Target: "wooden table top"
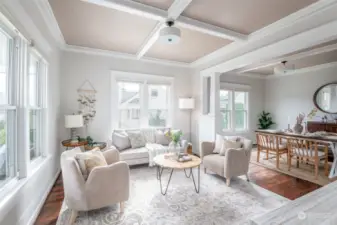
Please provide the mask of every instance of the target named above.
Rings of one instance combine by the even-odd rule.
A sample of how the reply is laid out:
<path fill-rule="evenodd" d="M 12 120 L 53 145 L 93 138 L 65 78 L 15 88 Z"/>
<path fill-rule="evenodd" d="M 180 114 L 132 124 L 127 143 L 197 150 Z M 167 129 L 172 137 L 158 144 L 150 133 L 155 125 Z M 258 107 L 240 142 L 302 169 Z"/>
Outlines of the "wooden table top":
<path fill-rule="evenodd" d="M 322 136 L 316 135 L 318 136 L 312 136 L 300 134 L 291 133 L 287 132 L 280 131 L 264 130 L 257 130 L 254 132 L 259 133 L 263 133 L 276 135 L 284 137 L 293 137 L 298 138 L 315 140 L 320 141 L 333 142 L 337 142 L 337 134 L 335 133 L 327 133 L 326 135 Z"/>
<path fill-rule="evenodd" d="M 65 147 L 78 147 L 87 145 L 89 143 L 85 140 L 79 141 L 79 142 L 75 144 L 70 142 L 72 141 L 69 139 L 70 140 L 66 140 L 62 141 L 62 145 Z"/>
<path fill-rule="evenodd" d="M 162 167 L 176 169 L 186 169 L 196 167 L 200 165 L 201 164 L 201 160 L 199 157 L 192 155 L 189 154 L 189 155 L 192 159 L 191 161 L 185 162 L 178 162 L 176 159 L 174 154 L 160 154 L 162 155 L 158 155 L 153 159 L 156 164 Z"/>

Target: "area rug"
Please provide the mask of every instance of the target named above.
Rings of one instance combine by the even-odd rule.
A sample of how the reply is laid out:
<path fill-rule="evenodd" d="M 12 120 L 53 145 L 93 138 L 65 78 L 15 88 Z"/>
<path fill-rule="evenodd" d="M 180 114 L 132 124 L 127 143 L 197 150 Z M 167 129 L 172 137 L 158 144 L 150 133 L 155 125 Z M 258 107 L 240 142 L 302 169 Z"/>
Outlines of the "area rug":
<path fill-rule="evenodd" d="M 201 169 L 200 194 L 196 193 L 191 179 L 185 177 L 184 171 L 174 171 L 170 185 L 166 196 L 160 194 L 159 183 L 156 177 L 156 168 L 140 167 L 132 168 L 130 172 L 131 187 L 129 200 L 125 204 L 125 210 L 123 214 L 119 213 L 119 209 L 118 205 L 114 205 L 98 210 L 87 212 L 81 212 L 76 220 L 75 225 L 179 225 L 224 225 L 249 224 L 249 218 L 260 215 L 286 204 L 289 200 L 262 188 L 241 178 L 235 178 L 231 180 L 231 186 L 227 187 L 225 183 L 225 179 L 212 174 L 205 174 Z M 64 203 L 56 225 L 66 225 L 70 212 Z M 164 171 L 162 180 L 167 181 L 169 174 L 168 170 Z"/>
<path fill-rule="evenodd" d="M 299 164 L 299 168 L 296 167 L 296 160 L 292 158 L 292 164 L 291 169 L 292 170 L 288 171 L 288 167 L 287 160 L 286 156 L 282 156 L 280 159 L 280 165 L 278 170 L 276 167 L 276 158 L 271 155 L 267 161 L 266 156 L 264 152 L 261 152 L 260 159 L 259 163 L 258 161 L 257 163 L 257 150 L 252 152 L 251 159 L 251 163 L 270 169 L 289 175 L 304 180 L 323 186 L 328 184 L 332 181 L 324 174 L 324 168 L 323 161 L 320 165 L 319 170 L 318 180 L 314 179 L 314 169 L 313 165 L 310 165 L 305 163 L 301 163 Z"/>

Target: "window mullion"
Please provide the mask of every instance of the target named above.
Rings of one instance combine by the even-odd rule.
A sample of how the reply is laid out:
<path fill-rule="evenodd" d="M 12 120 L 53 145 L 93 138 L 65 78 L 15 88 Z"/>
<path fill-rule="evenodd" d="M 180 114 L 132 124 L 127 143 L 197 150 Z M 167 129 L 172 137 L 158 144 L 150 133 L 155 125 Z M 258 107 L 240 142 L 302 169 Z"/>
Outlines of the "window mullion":
<path fill-rule="evenodd" d="M 28 56 L 27 58 L 28 53 L 27 44 L 21 39 L 18 36 L 15 41 L 16 46 L 14 58 L 14 70 L 15 76 L 18 80 L 16 87 L 17 89 L 16 94 L 17 92 L 17 103 L 18 107 L 17 108 L 17 127 L 21 127 L 17 131 L 18 142 L 17 146 L 19 178 L 23 178 L 27 176 L 28 172 L 29 157 L 28 144 L 28 138 L 26 134 L 28 133 L 28 127 L 26 122 L 28 118 L 28 111 L 26 107 L 27 103 L 27 82 Z"/>
<path fill-rule="evenodd" d="M 232 94 L 230 94 L 231 98 L 231 130 L 234 131 L 236 130 L 235 125 L 235 91 L 231 91 L 230 93 Z"/>
<path fill-rule="evenodd" d="M 148 84 L 146 81 L 141 85 L 140 98 L 140 105 L 141 123 L 141 127 L 148 127 L 148 105 L 149 107 L 148 100 L 149 97 L 148 92 Z"/>

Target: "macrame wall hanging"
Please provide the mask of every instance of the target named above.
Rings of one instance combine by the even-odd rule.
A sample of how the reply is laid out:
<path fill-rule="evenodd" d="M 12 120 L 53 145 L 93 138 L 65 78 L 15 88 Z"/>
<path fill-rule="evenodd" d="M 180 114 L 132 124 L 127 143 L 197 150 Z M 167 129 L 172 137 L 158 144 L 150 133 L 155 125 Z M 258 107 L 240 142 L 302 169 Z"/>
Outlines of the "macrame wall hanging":
<path fill-rule="evenodd" d="M 92 122 L 96 114 L 96 110 L 95 106 L 96 100 L 96 94 L 97 92 L 93 86 L 90 81 L 86 80 L 84 82 L 77 91 L 79 96 L 78 98 L 79 106 L 79 114 L 83 114 L 84 125 L 87 127 L 90 122 Z"/>

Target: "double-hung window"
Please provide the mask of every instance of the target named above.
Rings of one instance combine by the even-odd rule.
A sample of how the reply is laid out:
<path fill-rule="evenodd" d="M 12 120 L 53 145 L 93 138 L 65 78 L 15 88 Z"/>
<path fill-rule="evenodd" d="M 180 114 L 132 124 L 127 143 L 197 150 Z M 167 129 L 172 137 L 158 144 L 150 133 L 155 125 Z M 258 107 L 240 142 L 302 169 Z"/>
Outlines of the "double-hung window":
<path fill-rule="evenodd" d="M 12 178 L 16 176 L 16 107 L 17 109 L 14 95 L 15 89 L 15 84 L 13 72 L 13 57 L 14 49 L 13 47 L 14 39 L 8 34 L 0 28 L 0 188 L 8 182 Z"/>
<path fill-rule="evenodd" d="M 145 80 L 143 81 L 132 82 L 128 81 L 117 81 L 118 95 L 118 128 L 123 129 L 128 129 L 144 127 L 165 127 L 169 126 L 170 120 L 170 91 L 171 85 L 167 84 L 162 84 Z"/>
<path fill-rule="evenodd" d="M 225 131 L 244 131 L 248 130 L 248 106 L 249 92 L 243 88 L 239 88 L 234 85 L 234 87 L 230 87 L 230 85 L 223 85 L 226 87 L 221 87 L 220 92 L 220 110 L 222 117 L 222 129 Z"/>

